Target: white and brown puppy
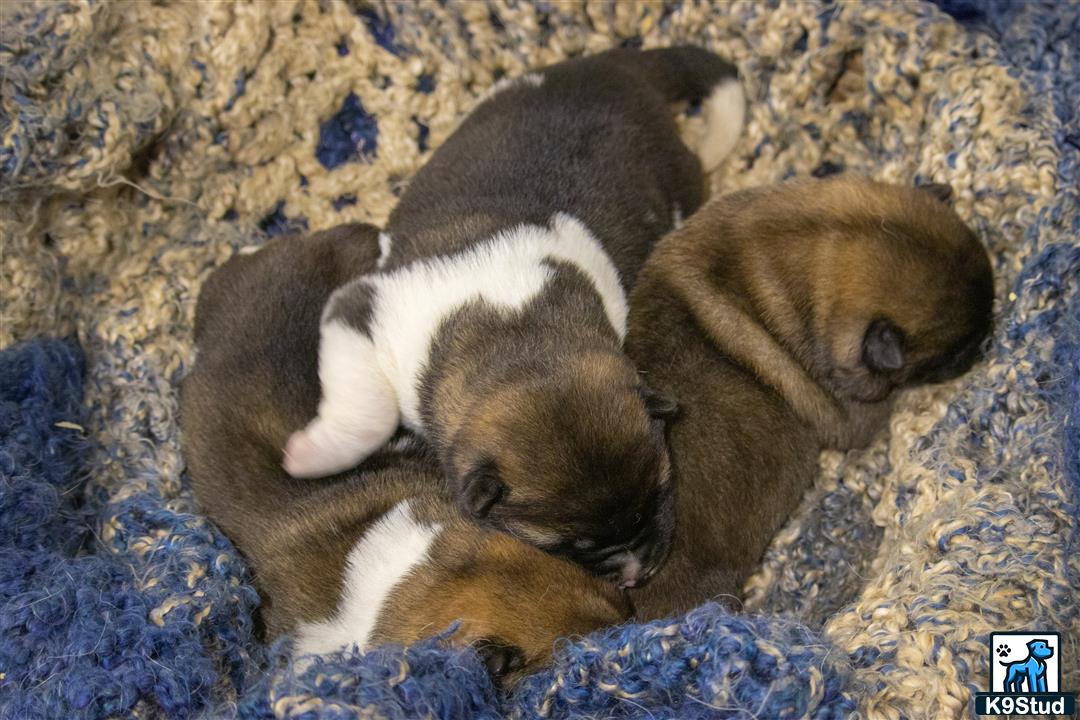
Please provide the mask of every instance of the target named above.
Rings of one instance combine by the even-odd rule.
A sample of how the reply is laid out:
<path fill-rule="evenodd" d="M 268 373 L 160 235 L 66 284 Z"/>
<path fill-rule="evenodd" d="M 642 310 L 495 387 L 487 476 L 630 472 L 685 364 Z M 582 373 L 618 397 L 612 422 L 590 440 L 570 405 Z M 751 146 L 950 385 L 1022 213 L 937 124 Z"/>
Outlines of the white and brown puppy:
<path fill-rule="evenodd" d="M 196 317 L 197 362 L 183 384 L 181 403 L 185 454 L 199 503 L 250 562 L 263 602 L 263 619 L 270 637 L 291 632 L 296 654 L 323 653 L 354 645 L 364 648 L 385 642 L 409 643 L 462 622 L 451 642 L 475 645 L 495 676 L 514 675 L 545 663 L 557 639 L 625 621 L 630 607 L 615 586 L 509 535 L 467 521 L 446 489 L 437 460 L 421 441 L 405 437 L 377 453 L 360 467 L 320 483 L 294 480 L 280 466 L 280 446 L 294 426 L 315 414 L 319 389 L 316 364 L 319 316 L 330 293 L 352 277 L 373 267 L 377 251 L 374 227 L 348 226 L 308 237 L 279 239 L 253 255 L 236 257 L 211 276 L 200 295 Z"/>
<path fill-rule="evenodd" d="M 645 51 L 617 50 L 562 63 L 505 83 L 475 109 L 411 182 L 381 238 L 381 272 L 354 280 L 333 295 L 322 315 L 319 372 L 323 393 L 317 417 L 287 441 L 284 466 L 295 477 L 322 476 L 351 467 L 387 442 L 401 423 L 430 439 L 465 511 L 475 519 L 580 562 L 596 572 L 631 586 L 652 574 L 667 550 L 672 524 L 663 422 L 673 407 L 645 387 L 621 347 L 626 327 L 626 292 L 657 238 L 701 204 L 704 191 L 703 165 L 709 170 L 733 147 L 742 126 L 745 100 L 732 65 L 697 47 Z M 679 139 L 670 104 L 702 98 L 706 129 L 697 157 Z"/>
<path fill-rule="evenodd" d="M 627 351 L 646 374 L 648 383 L 680 401 L 680 416 L 671 424 L 669 438 L 676 485 L 678 524 L 669 560 L 647 586 L 631 594 L 640 619 L 679 614 L 715 597 L 737 601 L 743 584 L 816 475 L 819 451 L 824 447 L 852 447 L 865 443 L 884 426 L 895 389 L 955 377 L 970 368 L 991 325 L 992 277 L 986 250 L 944 201 L 948 187 L 908 188 L 843 176 L 825 181 L 800 181 L 727 195 L 701 209 L 684 227 L 663 239 L 643 270 L 632 297 Z"/>

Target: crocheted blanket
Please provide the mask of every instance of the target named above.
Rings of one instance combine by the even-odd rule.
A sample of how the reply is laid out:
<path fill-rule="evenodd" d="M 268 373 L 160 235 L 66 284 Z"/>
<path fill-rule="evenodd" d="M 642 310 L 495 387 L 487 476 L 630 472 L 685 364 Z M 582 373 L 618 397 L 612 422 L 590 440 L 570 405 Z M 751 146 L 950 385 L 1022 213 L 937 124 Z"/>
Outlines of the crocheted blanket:
<path fill-rule="evenodd" d="M 424 2 L 122 3 L 74 0 L 8 3 L 0 13 L 0 230 L 3 236 L 0 377 L 0 718 L 211 717 L 690 717 L 968 717 L 971 694 L 989 683 L 987 636 L 992 630 L 1051 629 L 1063 633 L 1064 687 L 1080 689 L 1080 555 L 1077 538 L 1080 479 L 1080 190 L 1080 10 L 1075 3 L 942 0 L 942 7 L 920 3 L 527 2 L 518 0 Z M 929 178 L 955 188 L 957 210 L 991 250 L 996 276 L 996 333 L 987 359 L 961 380 L 905 393 L 885 435 L 866 451 L 822 455 L 820 478 L 748 584 L 749 612 L 733 616 L 712 605 L 666 621 L 622 627 L 561 643 L 552 667 L 528 679 L 509 697 L 497 696 L 474 655 L 439 643 L 332 656 L 303 670 L 255 640 L 252 617 L 259 603 L 242 558 L 193 503 L 180 454 L 176 386 L 190 361 L 193 302 L 206 275 L 240 247 L 292 229 L 321 229 L 346 221 L 384 221 L 401 188 L 482 92 L 503 75 L 615 45 L 647 46 L 697 42 L 736 61 L 751 99 L 747 133 L 713 182 L 718 192 L 848 169 L 898 183 Z"/>

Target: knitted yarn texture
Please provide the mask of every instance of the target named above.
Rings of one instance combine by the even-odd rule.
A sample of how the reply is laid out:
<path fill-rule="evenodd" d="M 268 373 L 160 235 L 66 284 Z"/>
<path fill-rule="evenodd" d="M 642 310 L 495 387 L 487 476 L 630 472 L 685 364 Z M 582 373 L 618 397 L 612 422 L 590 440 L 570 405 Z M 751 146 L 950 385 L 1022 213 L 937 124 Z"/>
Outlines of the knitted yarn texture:
<path fill-rule="evenodd" d="M 1080 10 L 1075 3 L 942 0 L 941 6 L 918 2 L 528 2 L 517 0 L 391 2 L 288 0 L 267 3 L 42 1 L 8 2 L 0 15 L 0 384 L 0 718 L 213 717 L 290 718 L 837 717 L 968 717 L 971 695 L 989 683 L 987 639 L 992 630 L 1050 629 L 1062 632 L 1065 688 L 1080 689 L 1080 553 L 1076 547 L 1080 482 Z M 193 502 L 180 453 L 176 387 L 193 361 L 192 316 L 200 285 L 230 255 L 269 236 L 356 221 L 384 222 L 405 184 L 482 94 L 502 76 L 617 45 L 651 47 L 690 42 L 712 49 L 737 63 L 750 99 L 747 133 L 712 179 L 714 193 L 846 170 L 893 182 L 936 181 L 953 186 L 956 208 L 992 254 L 996 280 L 995 333 L 986 358 L 961 379 L 904 393 L 886 432 L 867 451 L 823 454 L 819 479 L 748 583 L 748 613 L 736 617 L 708 604 L 684 617 L 611 629 L 560 643 L 553 664 L 503 698 L 492 687 L 474 653 L 449 648 L 437 638 L 411 647 L 331 655 L 303 669 L 255 639 L 256 594 L 243 559 Z"/>

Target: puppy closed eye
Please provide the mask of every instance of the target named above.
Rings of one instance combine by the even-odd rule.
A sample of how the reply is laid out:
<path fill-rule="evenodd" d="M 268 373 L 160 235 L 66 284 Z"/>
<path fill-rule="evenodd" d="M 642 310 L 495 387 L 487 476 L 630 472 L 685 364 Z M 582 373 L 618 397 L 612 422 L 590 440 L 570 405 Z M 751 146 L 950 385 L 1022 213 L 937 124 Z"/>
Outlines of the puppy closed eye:
<path fill-rule="evenodd" d="M 657 392 L 645 385 L 641 385 L 638 391 L 646 410 L 650 417 L 657 420 L 666 421 L 673 419 L 678 414 L 679 408 L 678 402 L 673 399 Z"/>

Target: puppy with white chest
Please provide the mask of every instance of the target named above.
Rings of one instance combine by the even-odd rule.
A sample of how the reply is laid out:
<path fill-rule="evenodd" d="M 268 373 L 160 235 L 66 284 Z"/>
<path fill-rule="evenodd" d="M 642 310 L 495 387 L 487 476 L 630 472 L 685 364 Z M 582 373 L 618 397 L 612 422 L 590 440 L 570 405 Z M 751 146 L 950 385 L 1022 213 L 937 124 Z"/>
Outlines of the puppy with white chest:
<path fill-rule="evenodd" d="M 474 519 L 579 562 L 628 586 L 645 580 L 662 562 L 672 531 L 669 463 L 662 430 L 673 406 L 646 387 L 621 347 L 626 328 L 626 292 L 655 241 L 703 200 L 704 176 L 734 145 L 743 123 L 744 97 L 732 65 L 697 47 L 645 51 L 617 50 L 566 62 L 503 84 L 471 113 L 413 180 L 381 236 L 380 272 L 355 279 L 332 296 L 322 316 L 319 370 L 323 393 L 317 416 L 287 441 L 284 466 L 295 477 L 318 477 L 351 467 L 387 442 L 401 423 L 431 441 L 463 509 Z M 680 142 L 670 104 L 702 98 L 706 132 L 696 155 Z"/>
<path fill-rule="evenodd" d="M 368 226 L 347 226 L 308 237 L 276 240 L 254 254 L 233 258 L 206 281 L 196 311 L 197 361 L 182 386 L 181 403 L 185 456 L 199 503 L 249 561 L 263 601 L 262 616 L 270 637 L 292 633 L 295 654 L 324 653 L 357 644 L 361 649 L 388 642 L 408 644 L 462 622 L 449 641 L 475 646 L 494 676 L 508 682 L 547 661 L 557 639 L 625 621 L 631 611 L 622 592 L 577 565 L 552 556 L 517 538 L 468 522 L 447 491 L 438 461 L 423 443 L 406 435 L 372 456 L 362 466 L 319 483 L 292 479 L 280 465 L 280 447 L 294 427 L 315 414 L 319 391 L 316 360 L 319 315 L 331 292 L 354 276 L 372 270 L 377 258 L 376 230 Z"/>
<path fill-rule="evenodd" d="M 644 268 L 632 297 L 627 351 L 658 390 L 679 400 L 680 413 L 669 429 L 678 521 L 670 558 L 647 586 L 631 593 L 639 619 L 679 614 L 713 598 L 738 601 L 743 583 L 815 477 L 821 448 L 863 446 L 884 426 L 895 389 L 955 377 L 971 367 L 991 326 L 992 274 L 986 251 L 946 203 L 948 187 L 907 188 L 845 176 L 821 181 L 799 181 L 727 195 L 701 209 L 684 227 L 663 239 Z"/>

